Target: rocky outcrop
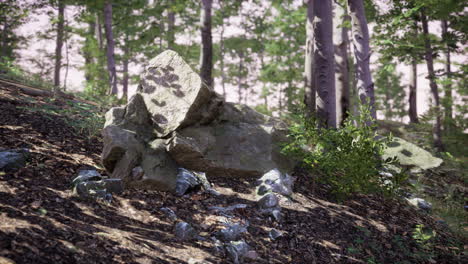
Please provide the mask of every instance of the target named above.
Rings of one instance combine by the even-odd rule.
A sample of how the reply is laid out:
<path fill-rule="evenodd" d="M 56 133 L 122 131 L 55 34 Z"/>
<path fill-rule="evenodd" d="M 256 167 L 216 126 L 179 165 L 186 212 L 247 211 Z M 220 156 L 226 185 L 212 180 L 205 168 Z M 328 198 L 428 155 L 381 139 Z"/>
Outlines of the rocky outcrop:
<path fill-rule="evenodd" d="M 293 161 L 280 154 L 281 142 L 286 141 L 286 126 L 277 119 L 263 115 L 246 106 L 225 102 L 209 88 L 203 84 L 200 78 L 183 60 L 175 51 L 165 51 L 150 62 L 135 95 L 131 98 L 126 106 L 113 108 L 106 114 L 106 122 L 103 130 L 104 146 L 102 157 L 103 165 L 113 178 L 121 178 L 127 186 L 175 191 L 178 167 L 205 173 L 208 177 L 217 176 L 239 177 L 260 176 L 274 168 L 287 172 L 292 169 Z"/>

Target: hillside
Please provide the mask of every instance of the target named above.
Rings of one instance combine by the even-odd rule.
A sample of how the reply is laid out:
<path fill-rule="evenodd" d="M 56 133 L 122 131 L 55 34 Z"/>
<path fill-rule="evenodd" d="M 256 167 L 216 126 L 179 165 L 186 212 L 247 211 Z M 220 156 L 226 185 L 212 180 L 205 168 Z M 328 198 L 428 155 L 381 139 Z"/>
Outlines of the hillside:
<path fill-rule="evenodd" d="M 462 240 L 445 225 L 430 215 L 398 200 L 386 200 L 372 196 L 358 196 L 340 204 L 327 195 L 326 187 L 314 183 L 313 176 L 299 170 L 294 173 L 297 178 L 292 196 L 281 198 L 282 218 L 279 222 L 260 213 L 255 198 L 255 179 L 209 178 L 218 194 L 196 191 L 181 197 L 165 192 L 127 189 L 120 195 L 114 195 L 109 202 L 79 198 L 71 192 L 70 183 L 82 169 L 96 168 L 101 174 L 106 175 L 99 161 L 103 145 L 100 133 L 102 125 L 102 113 L 92 106 L 67 100 L 56 100 L 46 97 L 34 97 L 24 94 L 16 86 L 0 84 L 0 150 L 27 148 L 30 155 L 25 166 L 13 172 L 0 172 L 0 263 L 231 263 L 230 253 L 219 249 L 213 238 L 227 222 L 238 223 L 247 229 L 239 235 L 250 247 L 244 263 L 466 263 Z M 174 226 L 181 221 L 189 223 L 199 235 L 194 239 L 182 241 L 174 235 Z M 212 206 L 234 208 L 224 212 Z M 170 208 L 177 217 L 168 214 Z"/>

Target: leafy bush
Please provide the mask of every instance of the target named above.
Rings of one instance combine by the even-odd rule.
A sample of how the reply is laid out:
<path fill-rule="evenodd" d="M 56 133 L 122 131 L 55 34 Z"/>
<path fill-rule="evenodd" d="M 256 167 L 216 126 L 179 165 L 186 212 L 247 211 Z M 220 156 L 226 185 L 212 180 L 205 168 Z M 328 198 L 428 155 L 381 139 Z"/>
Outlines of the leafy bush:
<path fill-rule="evenodd" d="M 376 134 L 375 126 L 367 126 L 366 122 L 370 117 L 370 113 L 365 107 L 361 107 L 361 115 L 348 119 L 340 129 L 328 129 L 316 127 L 317 122 L 312 118 L 307 118 L 304 114 L 298 115 L 298 121 L 291 125 L 289 137 L 293 140 L 282 149 L 285 154 L 294 156 L 302 161 L 305 168 L 317 176 L 318 180 L 331 186 L 331 190 L 338 200 L 342 200 L 352 194 L 359 193 L 381 193 L 387 195 L 395 193 L 404 178 L 403 174 L 393 172 L 393 176 L 388 177 L 380 174 L 389 165 L 393 165 L 398 161 L 394 159 L 382 160 L 381 156 L 387 143 L 391 141 L 391 137 L 381 137 Z"/>

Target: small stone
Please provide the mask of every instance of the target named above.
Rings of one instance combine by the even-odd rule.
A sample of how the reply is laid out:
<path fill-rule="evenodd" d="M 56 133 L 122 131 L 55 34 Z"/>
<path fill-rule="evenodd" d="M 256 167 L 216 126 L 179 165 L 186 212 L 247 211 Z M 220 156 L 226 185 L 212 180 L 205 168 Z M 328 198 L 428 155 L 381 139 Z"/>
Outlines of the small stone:
<path fill-rule="evenodd" d="M 229 256 L 235 264 L 238 264 L 243 263 L 243 260 L 248 251 L 249 251 L 250 247 L 248 244 L 243 241 L 232 241 L 227 244 L 226 249 L 227 252 Z"/>
<path fill-rule="evenodd" d="M 179 168 L 177 176 L 175 193 L 179 196 L 183 196 L 189 189 L 193 189 L 194 188 L 200 184 L 198 177 L 196 176 L 191 172 L 183 168 Z"/>
<path fill-rule="evenodd" d="M 278 206 L 279 202 L 278 199 L 275 194 L 271 193 L 268 193 L 265 195 L 258 201 L 260 208 L 270 208 Z"/>
<path fill-rule="evenodd" d="M 175 219 L 176 221 L 178 217 L 177 216 L 173 210 L 169 208 L 165 207 L 161 208 L 160 207 L 160 211 L 161 211 L 170 219 L 174 221 Z"/>
<path fill-rule="evenodd" d="M 269 237 L 273 240 L 275 240 L 280 237 L 283 236 L 283 233 L 275 229 L 271 229 L 269 233 Z"/>
<path fill-rule="evenodd" d="M 23 167 L 26 165 L 26 161 L 28 157 L 29 151 L 28 149 L 16 149 L 18 150 L 2 151 L 0 153 L 0 171 L 12 171 Z"/>
<path fill-rule="evenodd" d="M 248 231 L 247 230 L 246 227 L 243 226 L 239 224 L 232 224 L 234 225 L 229 225 L 225 228 L 221 230 L 217 233 L 217 237 L 221 240 L 225 242 L 227 242 L 237 240 L 239 239 L 241 234 Z"/>
<path fill-rule="evenodd" d="M 179 240 L 184 241 L 193 239 L 196 235 L 196 232 L 194 228 L 189 224 L 185 222 L 180 222 L 175 225 L 175 235 Z"/>
<path fill-rule="evenodd" d="M 428 211 L 432 209 L 432 204 L 428 202 L 423 199 L 419 198 L 410 198 L 412 199 L 407 199 L 407 200 L 410 204 L 423 210 L 427 210 Z"/>
<path fill-rule="evenodd" d="M 83 182 L 93 181 L 97 181 L 102 180 L 102 177 L 100 173 L 95 170 L 80 170 L 77 177 L 73 179 L 72 183 L 71 184 L 72 188 Z"/>

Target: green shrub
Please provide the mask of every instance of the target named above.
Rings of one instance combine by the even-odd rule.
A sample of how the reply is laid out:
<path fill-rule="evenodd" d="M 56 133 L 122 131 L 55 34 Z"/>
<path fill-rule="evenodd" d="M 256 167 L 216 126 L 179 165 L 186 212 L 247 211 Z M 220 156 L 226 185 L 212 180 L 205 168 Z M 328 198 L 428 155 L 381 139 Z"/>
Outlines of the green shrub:
<path fill-rule="evenodd" d="M 395 193 L 404 178 L 403 174 L 393 172 L 393 177 L 382 176 L 378 173 L 388 166 L 397 163 L 396 159 L 381 160 L 381 156 L 387 143 L 391 141 L 391 137 L 377 136 L 375 126 L 366 126 L 366 121 L 370 120 L 370 112 L 361 106 L 361 115 L 347 120 L 340 129 L 333 129 L 317 128 L 317 122 L 312 118 L 306 118 L 304 114 L 300 114 L 297 119 L 290 127 L 290 134 L 291 142 L 283 148 L 283 152 L 288 155 L 292 155 L 302 161 L 302 165 L 313 174 L 317 176 L 317 180 L 332 187 L 331 191 L 339 201 L 355 193 L 381 193 L 387 195 Z"/>

